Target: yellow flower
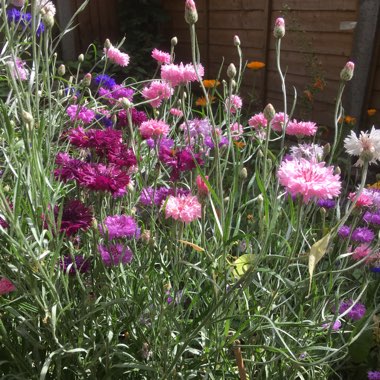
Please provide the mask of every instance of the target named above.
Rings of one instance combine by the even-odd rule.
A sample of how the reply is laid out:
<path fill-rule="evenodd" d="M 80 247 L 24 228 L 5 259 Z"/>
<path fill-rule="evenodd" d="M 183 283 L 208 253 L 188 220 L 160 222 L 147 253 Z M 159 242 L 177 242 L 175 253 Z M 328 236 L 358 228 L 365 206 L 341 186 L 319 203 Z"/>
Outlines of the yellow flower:
<path fill-rule="evenodd" d="M 265 63 L 258 61 L 252 61 L 247 64 L 247 68 L 251 69 L 256 71 L 261 69 L 265 67 Z"/>
<path fill-rule="evenodd" d="M 370 117 L 376 114 L 377 110 L 374 108 L 370 108 L 372 109 L 368 109 L 367 112 L 368 116 L 370 116 Z"/>
<path fill-rule="evenodd" d="M 346 117 L 345 115 L 344 121 L 347 125 L 348 124 L 352 125 L 356 123 L 356 118 L 348 115 Z"/>
<path fill-rule="evenodd" d="M 217 80 L 214 80 L 206 79 L 202 81 L 205 88 L 212 88 L 216 87 L 221 83 Z"/>
<path fill-rule="evenodd" d="M 198 99 L 197 97 L 195 104 L 198 106 L 204 107 L 208 104 L 207 103 L 206 97 L 199 97 Z M 213 103 L 215 99 L 215 97 L 213 96 L 209 96 L 209 99 L 210 103 Z"/>

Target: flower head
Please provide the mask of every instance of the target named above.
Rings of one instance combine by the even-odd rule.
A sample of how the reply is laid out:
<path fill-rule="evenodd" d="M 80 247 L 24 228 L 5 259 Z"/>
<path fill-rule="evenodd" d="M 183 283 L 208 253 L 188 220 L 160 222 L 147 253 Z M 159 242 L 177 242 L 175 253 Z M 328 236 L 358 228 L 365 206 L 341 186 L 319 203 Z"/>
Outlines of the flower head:
<path fill-rule="evenodd" d="M 104 227 L 99 225 L 100 232 L 104 235 L 108 232 L 108 239 L 121 238 L 139 238 L 141 232 L 137 225 L 136 221 L 131 216 L 123 215 L 116 215 L 114 216 L 108 216 L 104 221 Z"/>
<path fill-rule="evenodd" d="M 247 64 L 247 68 L 251 69 L 255 71 L 259 70 L 265 67 L 265 63 L 258 61 L 252 61 Z"/>
<path fill-rule="evenodd" d="M 64 256 L 59 260 L 60 268 L 67 274 L 67 270 L 69 275 L 75 275 L 78 269 L 79 273 L 83 273 L 87 272 L 90 268 L 90 263 L 89 259 L 84 259 L 86 258 L 82 255 L 76 255 L 73 260 L 71 256 Z"/>
<path fill-rule="evenodd" d="M 99 245 L 98 247 L 102 260 L 105 266 L 109 267 L 114 266 L 121 264 L 125 265 L 131 262 L 133 258 L 133 253 L 128 247 L 118 243 L 119 244 Z"/>
<path fill-rule="evenodd" d="M 290 148 L 291 154 L 291 156 L 297 159 L 304 158 L 310 161 L 312 161 L 317 162 L 321 160 L 323 156 L 323 148 L 320 146 L 316 144 L 310 144 L 305 143 L 301 144 L 296 145 L 298 146 L 293 146 Z"/>
<path fill-rule="evenodd" d="M 230 113 L 233 114 L 237 113 L 238 110 L 241 109 L 243 102 L 242 104 L 242 99 L 237 95 L 232 95 L 226 100 L 225 107 L 226 105 L 226 110 L 230 109 Z"/>
<path fill-rule="evenodd" d="M 196 68 L 191 64 L 183 65 L 183 62 L 178 65 L 172 64 L 165 65 L 167 64 L 161 66 L 161 78 L 166 81 L 170 83 L 173 87 L 191 82 L 198 81 L 198 76 L 197 78 L 196 69 L 201 79 L 204 74 L 204 69 L 202 65 L 198 64 Z"/>
<path fill-rule="evenodd" d="M 330 199 L 340 194 L 341 186 L 339 175 L 333 175 L 334 168 L 331 166 L 326 167 L 324 162 L 318 163 L 302 159 L 296 160 L 284 160 L 281 164 L 278 174 L 280 184 L 284 186 L 289 193 L 293 196 L 299 195 L 303 197 L 303 200 L 306 204 L 311 198 L 324 199 Z"/>
<path fill-rule="evenodd" d="M 205 88 L 213 88 L 217 87 L 220 83 L 218 80 L 206 79 L 202 81 L 203 84 Z"/>
<path fill-rule="evenodd" d="M 249 119 L 248 124 L 254 128 L 257 129 L 266 128 L 268 123 L 268 122 L 263 113 L 259 113 L 255 115 L 254 115 Z"/>
<path fill-rule="evenodd" d="M 275 38 L 279 39 L 285 36 L 285 20 L 282 18 L 277 18 L 275 22 L 275 25 L 273 33 Z"/>
<path fill-rule="evenodd" d="M 29 75 L 29 74 L 28 70 L 24 67 L 27 63 L 25 62 L 19 58 L 15 57 L 14 62 L 9 60 L 8 64 L 11 70 L 11 73 L 14 78 L 17 79 L 24 81 L 28 79 Z"/>
<path fill-rule="evenodd" d="M 100 86 L 104 87 L 108 89 L 112 89 L 116 84 L 116 81 L 111 77 L 105 74 L 98 74 L 95 78 L 95 83 L 99 86 Z"/>
<path fill-rule="evenodd" d="M 174 219 L 185 223 L 189 223 L 201 217 L 201 205 L 198 200 L 196 196 L 189 195 L 185 196 L 169 196 L 166 205 L 165 210 L 165 214 L 166 218 L 170 217 Z"/>
<path fill-rule="evenodd" d="M 151 119 L 144 122 L 140 124 L 139 130 L 141 135 L 144 139 L 153 138 L 155 139 L 165 137 L 168 135 L 169 129 L 169 125 L 167 124 L 163 121 Z"/>
<path fill-rule="evenodd" d="M 351 239 L 354 241 L 362 243 L 368 243 L 372 242 L 375 236 L 374 232 L 370 229 L 366 227 L 358 227 L 352 232 Z"/>
<path fill-rule="evenodd" d="M 380 380 L 380 371 L 369 371 L 368 370 L 367 375 L 368 380 Z"/>
<path fill-rule="evenodd" d="M 170 64 L 171 60 L 170 54 L 159 50 L 155 48 L 156 49 L 153 49 L 151 56 L 160 64 Z"/>
<path fill-rule="evenodd" d="M 0 279 L 0 295 L 4 295 L 14 291 L 16 290 L 16 288 L 12 282 L 8 279 L 4 277 Z"/>
<path fill-rule="evenodd" d="M 305 136 L 313 136 L 316 134 L 317 130 L 317 125 L 313 122 L 298 122 L 298 121 L 294 119 L 288 123 L 286 130 L 286 134 L 288 135 Z"/>
<path fill-rule="evenodd" d="M 187 23 L 191 25 L 196 23 L 198 19 L 198 15 L 196 6 L 194 0 L 186 0 L 185 5 L 185 20 Z"/>
<path fill-rule="evenodd" d="M 129 55 L 125 53 L 123 53 L 118 49 L 111 45 L 109 48 L 104 47 L 104 53 L 107 58 L 112 62 L 120 66 L 126 67 L 129 63 L 130 59 Z"/>
<path fill-rule="evenodd" d="M 173 92 L 173 90 L 169 84 L 162 81 L 154 81 L 150 83 L 149 87 L 145 87 L 142 91 L 142 96 L 146 99 L 150 100 L 150 104 L 155 108 L 159 107 L 164 99 L 168 99 L 172 96 Z"/>
<path fill-rule="evenodd" d="M 362 319 L 366 311 L 365 305 L 361 303 L 356 303 L 355 305 L 353 300 L 347 300 L 349 301 L 344 301 L 340 303 L 339 309 L 339 313 L 342 314 L 351 308 L 351 309 L 346 315 L 347 318 L 354 320 L 358 320 Z"/>
<path fill-rule="evenodd" d="M 356 162 L 355 166 L 362 166 L 365 162 L 369 162 L 369 164 L 376 163 L 376 161 L 380 160 L 380 130 L 376 129 L 373 127 L 370 132 L 361 132 L 358 138 L 353 130 L 350 135 L 344 139 L 344 146 L 348 154 L 355 156 L 359 156 L 359 160 Z"/>
<path fill-rule="evenodd" d="M 92 110 L 84 106 L 72 105 L 70 105 L 67 109 L 66 111 L 72 122 L 78 121 L 78 120 L 83 122 L 84 124 L 88 124 L 92 122 L 95 118 L 95 112 Z"/>

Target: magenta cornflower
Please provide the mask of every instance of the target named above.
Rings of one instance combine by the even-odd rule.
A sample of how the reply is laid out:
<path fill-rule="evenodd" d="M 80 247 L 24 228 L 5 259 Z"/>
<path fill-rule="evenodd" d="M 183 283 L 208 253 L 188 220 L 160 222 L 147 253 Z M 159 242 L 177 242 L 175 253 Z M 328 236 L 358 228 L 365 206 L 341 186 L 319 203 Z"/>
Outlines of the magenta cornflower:
<path fill-rule="evenodd" d="M 264 115 L 263 113 L 259 113 L 255 115 L 254 115 L 249 119 L 248 124 L 254 128 L 257 129 L 266 128 L 267 126 L 267 120 Z"/>
<path fill-rule="evenodd" d="M 227 111 L 229 106 L 230 110 L 230 113 L 233 114 L 237 113 L 237 111 L 241 109 L 243 103 L 241 98 L 237 95 L 232 95 L 226 100 L 225 105 Z"/>
<path fill-rule="evenodd" d="M 125 215 L 117 215 L 113 216 L 108 216 L 104 221 L 104 227 L 99 225 L 99 230 L 103 235 L 108 234 L 108 239 L 123 238 L 139 238 L 141 233 L 140 229 L 137 224 L 133 217 Z"/>
<path fill-rule="evenodd" d="M 151 56 L 160 64 L 170 64 L 171 59 L 170 54 L 159 50 L 155 48 L 156 49 L 153 49 Z"/>
<path fill-rule="evenodd" d="M 183 112 L 180 109 L 176 108 L 171 108 L 170 110 L 170 114 L 177 117 L 181 117 L 183 116 Z"/>
<path fill-rule="evenodd" d="M 59 206 L 54 206 L 54 211 L 55 223 L 60 226 L 60 232 L 64 232 L 68 236 L 74 235 L 76 233 L 80 230 L 87 230 L 91 225 L 93 219 L 93 215 L 90 209 L 85 206 L 81 201 L 77 200 L 70 200 L 64 204 L 61 220 L 59 222 L 59 216 L 61 211 Z"/>
<path fill-rule="evenodd" d="M 120 144 L 122 139 L 122 132 L 109 128 L 104 130 L 92 129 L 85 130 L 81 127 L 77 127 L 68 131 L 68 137 L 71 144 L 78 147 L 85 148 L 94 148 L 98 150 L 98 152 L 107 150 Z"/>
<path fill-rule="evenodd" d="M 59 261 L 60 267 L 64 272 L 69 274 L 70 275 L 75 275 L 77 270 L 78 270 L 79 273 L 83 273 L 87 272 L 90 268 L 90 263 L 89 259 L 87 259 L 82 255 L 76 255 L 73 260 L 71 256 L 63 256 Z"/>
<path fill-rule="evenodd" d="M 380 380 L 380 371 L 368 371 L 367 374 L 367 379 L 370 380 Z"/>
<path fill-rule="evenodd" d="M 84 124 L 88 124 L 92 122 L 95 118 L 95 112 L 92 110 L 83 106 L 74 105 L 70 105 L 67 109 L 66 111 L 72 122 L 78 121 L 82 121 Z"/>
<path fill-rule="evenodd" d="M 318 163 L 302 159 L 298 160 L 286 160 L 282 162 L 278 173 L 279 181 L 292 196 L 300 195 L 306 204 L 311 198 L 324 199 L 330 199 L 339 195 L 341 188 L 341 184 L 339 175 L 333 175 L 334 168 L 331 166 L 326 167 L 324 162 Z"/>
<path fill-rule="evenodd" d="M 355 260 L 358 261 L 368 256 L 372 253 L 372 250 L 368 244 L 362 244 L 360 245 L 354 249 L 354 251 L 351 257 Z"/>
<path fill-rule="evenodd" d="M 140 203 L 146 206 L 151 206 L 154 204 L 160 207 L 169 195 L 175 195 L 175 193 L 178 195 L 187 195 L 191 192 L 186 189 L 178 188 L 175 190 L 171 188 L 163 187 L 159 187 L 155 189 L 151 187 L 147 187 L 142 189 L 140 196 Z"/>
<path fill-rule="evenodd" d="M 348 238 L 351 233 L 351 228 L 349 226 L 345 225 L 343 225 L 338 231 L 338 235 L 342 238 Z"/>
<path fill-rule="evenodd" d="M 145 99 L 149 100 L 152 107 L 158 108 L 161 104 L 164 99 L 168 99 L 172 96 L 173 92 L 173 89 L 167 83 L 160 81 L 154 81 L 150 83 L 149 87 L 145 87 L 142 91 L 142 95 Z"/>
<path fill-rule="evenodd" d="M 4 295 L 14 291 L 16 290 L 16 288 L 12 282 L 8 279 L 4 277 L 0 279 L 0 295 Z"/>
<path fill-rule="evenodd" d="M 91 190 L 100 191 L 107 191 L 116 196 L 125 194 L 126 188 L 130 181 L 130 179 L 126 172 L 122 170 L 117 166 L 112 164 L 107 166 L 103 164 L 89 164 L 87 163 L 82 166 L 78 172 L 78 177 L 77 182 L 81 185 Z"/>
<path fill-rule="evenodd" d="M 195 68 L 192 64 L 183 65 L 181 62 L 180 65 L 171 64 L 167 65 L 161 65 L 161 78 L 166 81 L 170 83 L 173 87 L 190 82 L 198 81 Z M 204 74 L 204 69 L 202 65 L 198 63 L 197 70 L 201 79 Z"/>
<path fill-rule="evenodd" d="M 54 172 L 54 176 L 61 181 L 66 182 L 69 180 L 78 180 L 78 171 L 85 163 L 80 160 L 72 158 L 66 153 L 58 153 L 56 157 L 56 161 L 55 162 L 58 168 Z"/>
<path fill-rule="evenodd" d="M 111 62 L 123 67 L 128 66 L 130 59 L 129 55 L 125 53 L 123 53 L 118 49 L 113 46 L 112 46 L 108 48 L 104 48 L 103 52 Z"/>
<path fill-rule="evenodd" d="M 375 236 L 374 232 L 370 229 L 366 227 L 358 227 L 353 231 L 351 236 L 351 240 L 362 243 L 368 243 L 372 242 Z"/>
<path fill-rule="evenodd" d="M 330 326 L 333 331 L 337 331 L 341 328 L 342 322 L 341 324 L 340 320 L 336 320 L 334 323 L 330 322 L 322 324 L 322 327 L 325 329 L 330 329 Z"/>
<path fill-rule="evenodd" d="M 378 211 L 374 213 L 367 211 L 363 216 L 363 221 L 367 222 L 365 223 L 373 224 L 377 226 L 380 226 L 380 212 Z"/>
<path fill-rule="evenodd" d="M 133 258 L 133 254 L 131 250 L 126 246 L 118 243 L 119 244 L 99 245 L 98 247 L 102 260 L 105 266 L 109 267 L 114 266 L 121 264 L 125 265 L 131 262 Z"/>
<path fill-rule="evenodd" d="M 317 127 L 316 123 L 312 122 L 306 122 L 298 121 L 294 119 L 288 123 L 286 130 L 286 134 L 288 135 L 305 136 L 314 136 L 316 133 L 318 128 Z"/>
<path fill-rule="evenodd" d="M 108 151 L 107 156 L 109 163 L 110 163 L 123 167 L 129 168 L 137 164 L 137 160 L 135 154 L 134 154 L 132 149 L 128 148 L 125 144 L 114 144 L 116 145 L 110 147 Z"/>
<path fill-rule="evenodd" d="M 188 195 L 186 196 L 171 196 L 170 195 L 166 203 L 165 212 L 166 219 L 170 217 L 174 219 L 185 223 L 189 223 L 201 217 L 201 205 L 198 200 L 196 196 Z"/>
<path fill-rule="evenodd" d="M 139 129 L 141 136 L 145 139 L 151 138 L 155 139 L 159 138 L 166 137 L 169 131 L 169 125 L 168 125 L 163 121 L 151 119 L 145 122 L 144 122 L 140 125 Z"/>
<path fill-rule="evenodd" d="M 363 318 L 366 312 L 366 308 L 364 304 L 360 303 L 356 303 L 355 305 L 353 300 L 347 300 L 349 301 L 344 301 L 340 303 L 339 309 L 339 313 L 341 314 L 348 310 L 350 307 L 351 309 L 345 316 L 350 319 L 355 320 L 359 320 Z"/>
<path fill-rule="evenodd" d="M 116 100 L 118 100 L 122 98 L 125 98 L 131 101 L 132 101 L 134 94 L 135 93 L 133 89 L 125 87 L 125 86 L 116 84 L 111 88 L 113 89 L 108 89 L 103 87 L 99 88 L 98 92 L 99 96 L 105 99 L 111 104 L 113 105 L 117 103 Z"/>

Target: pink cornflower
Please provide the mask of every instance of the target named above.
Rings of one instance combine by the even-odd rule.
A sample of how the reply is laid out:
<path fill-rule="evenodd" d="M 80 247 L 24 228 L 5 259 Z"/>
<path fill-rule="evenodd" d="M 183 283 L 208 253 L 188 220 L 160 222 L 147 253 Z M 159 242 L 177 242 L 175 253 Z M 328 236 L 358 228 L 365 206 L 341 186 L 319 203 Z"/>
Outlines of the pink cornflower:
<path fill-rule="evenodd" d="M 329 322 L 322 324 L 322 328 L 326 329 L 330 329 L 330 328 L 334 331 L 338 331 L 341 327 L 342 323 L 338 320 L 334 321 L 336 322 Z"/>
<path fill-rule="evenodd" d="M 289 122 L 286 129 L 286 134 L 288 135 L 305 136 L 313 136 L 315 135 L 317 131 L 317 127 L 316 123 L 312 122 L 301 122 L 303 121 L 298 122 L 297 120 L 293 119 L 293 120 Z"/>
<path fill-rule="evenodd" d="M 93 110 L 89 109 L 84 106 L 72 105 L 70 105 L 67 109 L 66 111 L 72 122 L 78 121 L 79 120 L 83 122 L 84 124 L 88 124 L 92 122 L 95 118 L 95 113 Z"/>
<path fill-rule="evenodd" d="M 284 186 L 289 193 L 293 196 L 299 195 L 303 197 L 303 200 L 306 204 L 311 198 L 324 199 L 330 199 L 340 194 L 341 186 L 339 175 L 333 175 L 334 169 L 332 166 L 325 167 L 325 162 L 318 163 L 302 159 L 299 160 L 295 159 L 293 160 L 284 160 L 281 164 L 278 174 L 280 184 Z"/>
<path fill-rule="evenodd" d="M 266 128 L 268 123 L 263 113 L 259 113 L 255 115 L 254 115 L 249 119 L 248 124 L 254 128 L 257 129 Z"/>
<path fill-rule="evenodd" d="M 285 118 L 285 113 L 281 112 L 277 113 L 276 113 L 271 122 L 271 127 L 274 131 L 278 132 L 282 132 L 283 128 L 285 124 L 288 120 L 289 118 L 287 114 Z"/>
<path fill-rule="evenodd" d="M 351 257 L 356 261 L 358 261 L 368 256 L 372 253 L 372 250 L 368 244 L 361 244 L 355 248 L 353 253 Z"/>
<path fill-rule="evenodd" d="M 158 108 L 161 104 L 164 99 L 168 99 L 172 96 L 173 92 L 173 90 L 170 86 L 170 85 L 162 81 L 154 81 L 150 83 L 149 87 L 145 87 L 142 91 L 142 96 L 146 99 L 150 100 L 150 105 L 151 103 L 152 107 Z"/>
<path fill-rule="evenodd" d="M 282 18 L 280 17 L 276 19 L 275 23 L 274 32 L 273 30 L 274 37 L 278 39 L 284 37 L 285 33 L 285 20 Z"/>
<path fill-rule="evenodd" d="M 28 70 L 23 67 L 27 64 L 21 59 L 16 57 L 14 61 L 9 61 L 8 64 L 11 70 L 12 75 L 15 79 L 19 79 L 23 81 L 27 80 L 29 76 L 29 74 Z"/>
<path fill-rule="evenodd" d="M 243 130 L 243 126 L 240 124 L 236 122 L 232 125 L 231 126 L 231 135 L 233 140 L 239 140 L 244 131 Z"/>
<path fill-rule="evenodd" d="M 110 61 L 118 65 L 123 67 L 128 66 L 130 59 L 129 55 L 125 53 L 123 53 L 118 49 L 113 46 L 108 47 L 110 48 L 104 48 L 104 53 Z"/>
<path fill-rule="evenodd" d="M 363 191 L 359 196 L 356 202 L 356 204 L 355 206 L 360 208 L 363 207 L 367 207 L 372 206 L 373 202 L 372 197 Z M 352 202 L 355 199 L 357 194 L 355 193 L 349 193 L 348 197 Z"/>
<path fill-rule="evenodd" d="M 227 111 L 229 106 L 230 108 L 230 113 L 233 114 L 237 113 L 238 110 L 241 109 L 243 102 L 242 104 L 242 99 L 237 95 L 232 95 L 226 100 L 225 105 Z"/>
<path fill-rule="evenodd" d="M 155 139 L 167 136 L 169 131 L 169 125 L 168 125 L 163 121 L 151 119 L 147 121 L 142 123 L 139 128 L 140 133 L 143 138 L 146 139 L 152 138 Z"/>
<path fill-rule="evenodd" d="M 123 215 L 116 215 L 114 216 L 109 216 L 105 218 L 104 222 L 104 226 L 99 226 L 100 233 L 104 235 L 108 233 L 108 239 L 123 238 L 139 238 L 141 232 L 137 225 L 136 221 L 131 216 Z"/>
<path fill-rule="evenodd" d="M 156 49 L 153 49 L 151 56 L 160 64 L 170 64 L 171 59 L 170 54 L 159 50 L 155 48 Z"/>
<path fill-rule="evenodd" d="M 12 282 L 8 279 L 4 277 L 0 279 L 0 295 L 4 295 L 14 291 L 16 290 L 16 288 Z"/>
<path fill-rule="evenodd" d="M 111 244 L 109 245 L 99 245 L 98 248 L 103 262 L 105 266 L 109 267 L 114 266 L 121 264 L 125 265 L 131 262 L 133 258 L 133 254 L 131 250 L 126 246 L 122 244 Z"/>
<path fill-rule="evenodd" d="M 17 7 L 23 7 L 25 3 L 25 0 L 11 0 L 11 4 Z"/>
<path fill-rule="evenodd" d="M 161 78 L 170 83 L 174 87 L 178 85 L 185 84 L 189 82 L 193 82 L 198 80 L 194 66 L 192 64 L 188 64 L 184 65 L 183 65 L 182 61 L 179 65 L 174 64 L 164 65 L 161 66 Z M 202 78 L 204 74 L 204 68 L 200 63 L 197 67 L 198 75 Z"/>
<path fill-rule="evenodd" d="M 171 108 L 173 109 L 170 109 L 170 114 L 177 117 L 181 117 L 183 116 L 183 112 L 179 109 L 175 108 Z"/>
<path fill-rule="evenodd" d="M 165 210 L 165 214 L 166 218 L 170 217 L 174 219 L 185 223 L 189 223 L 201 217 L 201 205 L 198 200 L 196 196 L 189 195 L 185 196 L 178 196 L 176 197 L 171 195 L 168 199 L 166 205 Z"/>

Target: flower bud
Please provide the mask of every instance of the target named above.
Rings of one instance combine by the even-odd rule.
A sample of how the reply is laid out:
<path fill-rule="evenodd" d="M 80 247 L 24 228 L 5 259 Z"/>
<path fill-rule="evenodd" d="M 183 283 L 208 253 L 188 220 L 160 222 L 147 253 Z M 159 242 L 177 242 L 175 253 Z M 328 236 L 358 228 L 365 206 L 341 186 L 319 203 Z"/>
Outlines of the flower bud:
<path fill-rule="evenodd" d="M 128 109 L 132 107 L 133 105 L 133 104 L 128 98 L 124 97 L 120 99 L 120 102 L 122 106 L 124 109 Z"/>
<path fill-rule="evenodd" d="M 65 65 L 63 64 L 61 64 L 58 68 L 58 73 L 60 76 L 64 76 L 66 71 Z"/>
<path fill-rule="evenodd" d="M 178 39 L 176 36 L 172 38 L 171 41 L 171 46 L 174 47 L 178 44 Z"/>
<path fill-rule="evenodd" d="M 85 61 L 84 60 L 84 55 L 82 54 L 81 53 L 78 57 L 78 61 L 81 62 Z"/>
<path fill-rule="evenodd" d="M 349 81 L 352 79 L 354 72 L 355 65 L 353 62 L 349 61 L 350 62 L 347 62 L 345 66 L 342 70 L 340 74 L 340 79 L 343 81 Z"/>
<path fill-rule="evenodd" d="M 82 82 L 84 86 L 89 87 L 91 85 L 92 77 L 91 73 L 87 73 L 87 75 L 86 73 L 82 81 Z"/>
<path fill-rule="evenodd" d="M 240 172 L 239 174 L 240 178 L 244 179 L 243 180 L 247 178 L 248 177 L 248 173 L 246 168 L 244 167 L 243 167 Z"/>
<path fill-rule="evenodd" d="M 49 11 L 48 13 L 44 14 L 42 18 L 42 20 L 47 28 L 50 29 L 53 27 L 55 22 L 54 17 Z"/>
<path fill-rule="evenodd" d="M 236 71 L 237 73 L 235 65 L 232 63 L 231 62 L 227 69 L 227 76 L 231 79 L 233 79 L 236 75 Z"/>
<path fill-rule="evenodd" d="M 331 147 L 330 143 L 326 143 L 328 144 L 324 145 L 323 150 L 323 156 L 327 156 L 330 152 L 331 151 Z"/>
<path fill-rule="evenodd" d="M 273 119 L 276 113 L 276 112 L 272 104 L 269 103 L 264 109 L 263 112 L 264 116 L 268 121 L 269 122 Z"/>
<path fill-rule="evenodd" d="M 150 242 L 151 236 L 150 230 L 144 230 L 141 234 L 140 238 L 143 242 L 148 243 Z"/>
<path fill-rule="evenodd" d="M 198 19 L 198 15 L 196 7 L 194 0 L 186 0 L 185 5 L 185 20 L 188 24 L 192 25 L 196 23 Z"/>
<path fill-rule="evenodd" d="M 112 47 L 112 45 L 109 39 L 106 39 L 104 45 L 105 48 L 108 49 Z"/>
<path fill-rule="evenodd" d="M 33 125 L 34 121 L 33 116 L 28 112 L 24 110 L 23 110 L 21 115 L 22 119 L 26 124 Z"/>
<path fill-rule="evenodd" d="M 240 39 L 238 35 L 235 35 L 233 41 L 235 46 L 237 47 L 241 45 Z"/>
<path fill-rule="evenodd" d="M 275 22 L 274 32 L 273 33 L 275 38 L 280 39 L 284 37 L 285 33 L 285 22 L 283 18 L 277 18 Z"/>
<path fill-rule="evenodd" d="M 207 184 L 206 184 L 203 179 L 199 174 L 196 178 L 196 183 L 198 191 L 199 196 L 201 197 L 205 197 L 208 195 L 209 191 Z M 206 176 L 205 177 L 208 181 L 208 176 Z"/>
<path fill-rule="evenodd" d="M 233 90 L 237 88 L 237 84 L 235 80 L 233 78 L 231 81 L 231 86 Z"/>
<path fill-rule="evenodd" d="M 334 170 L 334 174 L 337 175 L 337 174 L 341 174 L 341 170 L 339 166 L 337 166 Z"/>

